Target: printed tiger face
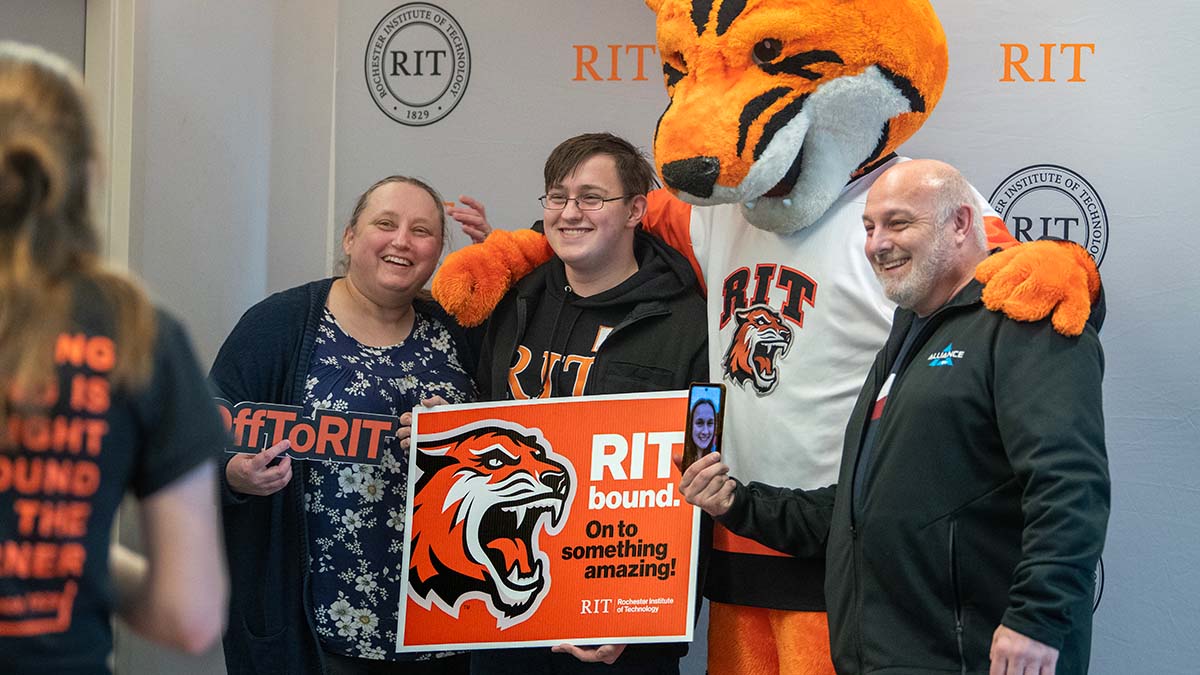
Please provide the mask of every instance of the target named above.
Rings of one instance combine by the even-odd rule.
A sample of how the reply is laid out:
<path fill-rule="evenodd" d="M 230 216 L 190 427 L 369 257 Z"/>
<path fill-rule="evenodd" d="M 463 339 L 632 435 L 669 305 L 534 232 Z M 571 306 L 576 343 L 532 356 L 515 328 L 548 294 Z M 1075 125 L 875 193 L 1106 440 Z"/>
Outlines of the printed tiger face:
<path fill-rule="evenodd" d="M 572 466 L 563 456 L 554 453 L 538 431 L 494 419 L 419 440 L 417 462 L 420 473 L 413 498 L 414 514 L 422 516 L 412 536 L 409 576 L 413 598 L 426 609 L 434 602 L 444 611 L 457 617 L 460 604 L 473 597 L 484 601 L 502 629 L 529 618 L 549 587 L 548 559 L 539 546 L 540 532 L 558 533 L 565 523 L 576 483 Z"/>
<path fill-rule="evenodd" d="M 923 124 L 941 95 L 948 69 L 946 42 L 941 26 L 928 0 L 646 0 L 657 16 L 657 40 L 670 101 L 657 126 L 654 155 L 665 184 L 684 200 L 697 205 L 740 203 L 745 219 L 758 228 L 779 233 L 791 233 L 813 223 L 831 206 L 848 180 L 891 153 Z"/>
<path fill-rule="evenodd" d="M 748 382 L 759 396 L 769 394 L 778 384 L 778 362 L 791 348 L 793 337 L 792 330 L 775 311 L 764 305 L 754 305 L 735 312 L 736 330 L 723 360 L 725 377 L 744 387 Z"/>

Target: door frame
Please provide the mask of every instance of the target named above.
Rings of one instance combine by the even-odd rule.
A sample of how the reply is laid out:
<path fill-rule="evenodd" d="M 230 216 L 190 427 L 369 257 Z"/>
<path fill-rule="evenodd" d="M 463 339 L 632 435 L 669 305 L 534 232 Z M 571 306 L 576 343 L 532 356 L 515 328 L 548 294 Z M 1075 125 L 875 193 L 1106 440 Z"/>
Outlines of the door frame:
<path fill-rule="evenodd" d="M 136 0 L 86 0 L 84 83 L 91 99 L 100 159 L 99 175 L 93 190 L 94 202 L 92 206 L 103 254 L 109 263 L 127 270 L 130 259 L 130 234 L 133 142 Z"/>

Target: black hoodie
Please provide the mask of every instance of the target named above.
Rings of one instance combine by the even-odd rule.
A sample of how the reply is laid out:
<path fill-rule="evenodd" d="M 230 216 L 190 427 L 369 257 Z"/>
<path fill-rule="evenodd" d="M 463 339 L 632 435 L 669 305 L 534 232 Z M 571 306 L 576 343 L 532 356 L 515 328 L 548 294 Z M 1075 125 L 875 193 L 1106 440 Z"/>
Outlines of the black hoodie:
<path fill-rule="evenodd" d="M 704 300 L 698 295 L 696 278 L 687 260 L 657 238 L 638 230 L 634 239 L 638 272 L 610 290 L 584 298 L 570 290 L 563 262 L 555 256 L 519 282 L 493 313 L 485 334 L 477 380 L 481 398 L 495 400 L 684 389 L 692 382 L 707 380 L 707 332 Z M 547 355 L 551 365 L 548 376 L 542 376 Z M 510 369 L 517 386 L 509 387 Z"/>

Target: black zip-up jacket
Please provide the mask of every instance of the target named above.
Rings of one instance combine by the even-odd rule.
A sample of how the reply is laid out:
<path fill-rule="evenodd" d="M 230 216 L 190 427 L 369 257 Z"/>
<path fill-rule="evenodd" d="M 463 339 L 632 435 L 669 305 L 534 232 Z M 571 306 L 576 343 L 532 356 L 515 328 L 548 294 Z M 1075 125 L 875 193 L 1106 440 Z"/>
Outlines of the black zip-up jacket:
<path fill-rule="evenodd" d="M 737 487 L 733 508 L 720 520 L 734 531 L 795 555 L 827 555 L 826 589 L 834 663 L 841 674 L 987 673 L 992 635 L 999 624 L 1060 650 L 1057 674 L 1087 673 L 1090 645 L 1094 571 L 1103 546 L 1109 510 L 1109 480 L 1103 433 L 1101 394 L 1103 355 L 1096 332 L 1090 325 L 1078 339 L 1059 336 L 1048 322 L 1018 323 L 985 308 L 980 299 L 982 286 L 974 281 L 928 318 L 892 387 L 882 414 L 858 509 L 851 491 L 865 425 L 914 315 L 898 309 L 890 337 L 868 376 L 847 427 L 838 485 L 806 492 L 753 484 Z"/>

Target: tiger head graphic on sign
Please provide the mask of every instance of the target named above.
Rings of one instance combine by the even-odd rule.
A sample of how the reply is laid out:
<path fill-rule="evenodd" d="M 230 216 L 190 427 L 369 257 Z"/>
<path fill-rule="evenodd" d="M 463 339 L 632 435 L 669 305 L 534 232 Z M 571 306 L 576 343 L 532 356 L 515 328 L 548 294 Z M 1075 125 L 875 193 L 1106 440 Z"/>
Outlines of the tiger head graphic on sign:
<path fill-rule="evenodd" d="M 778 361 L 787 354 L 792 345 L 793 331 L 776 312 L 765 305 L 753 305 L 736 311 L 734 315 L 736 322 L 735 333 L 723 358 L 722 365 L 726 377 L 744 387 L 748 382 L 759 396 L 769 394 L 778 385 Z"/>
<path fill-rule="evenodd" d="M 409 576 L 411 597 L 426 610 L 436 603 L 444 612 L 457 617 L 460 606 L 468 599 L 481 599 L 502 629 L 530 618 L 550 586 L 549 559 L 539 546 L 540 533 L 557 534 L 566 522 L 576 483 L 573 467 L 566 458 L 554 452 L 538 430 L 498 420 L 487 420 L 419 440 L 416 458 L 419 472 L 414 491 Z"/>
<path fill-rule="evenodd" d="M 657 38 L 670 103 L 658 121 L 653 153 L 666 186 L 685 201 L 697 205 L 740 204 L 744 219 L 761 230 L 791 233 L 816 222 L 836 200 L 847 181 L 885 159 L 921 127 L 940 98 L 948 71 L 948 52 L 942 27 L 927 0 L 646 0 L 657 16 Z"/>

